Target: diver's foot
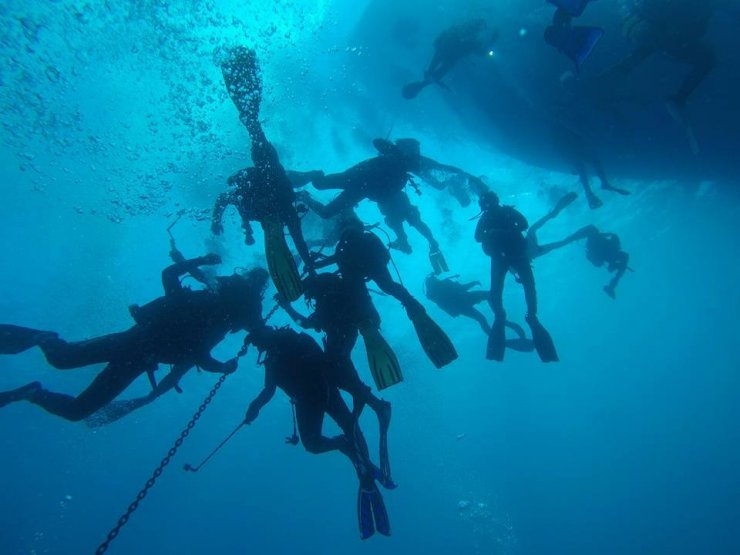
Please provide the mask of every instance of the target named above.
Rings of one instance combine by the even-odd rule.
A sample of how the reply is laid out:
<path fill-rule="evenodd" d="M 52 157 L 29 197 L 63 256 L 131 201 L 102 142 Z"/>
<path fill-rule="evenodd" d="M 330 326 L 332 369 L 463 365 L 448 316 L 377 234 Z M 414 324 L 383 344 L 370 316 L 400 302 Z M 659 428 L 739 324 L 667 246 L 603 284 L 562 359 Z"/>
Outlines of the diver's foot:
<path fill-rule="evenodd" d="M 603 289 L 608 296 L 613 299 L 617 299 L 616 298 L 615 288 L 607 285 Z"/>
<path fill-rule="evenodd" d="M 603 191 L 604 190 L 614 192 L 621 195 L 627 196 L 631 194 L 631 192 L 625 189 L 618 188 L 611 185 L 610 183 L 604 182 L 601 187 Z"/>
<path fill-rule="evenodd" d="M 372 478 L 380 484 L 384 489 L 388 490 L 392 490 L 397 488 L 398 486 L 389 475 L 387 475 L 381 471 L 381 469 L 373 464 L 371 464 L 371 470 Z"/>
<path fill-rule="evenodd" d="M 39 382 L 32 382 L 14 390 L 0 393 L 0 408 L 12 403 L 25 400 L 30 400 L 36 393 L 42 389 L 42 384 Z"/>
<path fill-rule="evenodd" d="M 590 208 L 593 210 L 593 209 L 597 209 L 603 206 L 603 201 L 600 200 L 596 195 L 592 194 L 587 196 L 588 203 Z"/>
<path fill-rule="evenodd" d="M 412 249 L 410 245 L 407 240 L 396 239 L 389 244 L 390 248 L 397 250 L 406 254 L 412 254 Z"/>
<path fill-rule="evenodd" d="M 382 434 L 387 433 L 390 424 L 392 411 L 391 403 L 384 400 L 380 400 L 376 409 L 377 417 L 378 417 L 380 433 Z"/>

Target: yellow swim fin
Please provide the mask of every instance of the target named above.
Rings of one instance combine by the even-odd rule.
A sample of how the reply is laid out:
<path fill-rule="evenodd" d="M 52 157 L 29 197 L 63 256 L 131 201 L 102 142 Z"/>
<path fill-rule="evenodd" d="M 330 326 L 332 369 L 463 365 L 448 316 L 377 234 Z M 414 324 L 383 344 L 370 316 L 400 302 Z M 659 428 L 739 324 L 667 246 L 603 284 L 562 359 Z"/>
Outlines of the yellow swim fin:
<path fill-rule="evenodd" d="M 282 225 L 275 221 L 267 221 L 262 223 L 265 239 L 265 248 L 268 270 L 279 293 L 290 302 L 297 300 L 303 294 L 303 286 L 293 257 L 286 243 Z"/>
<path fill-rule="evenodd" d="M 447 335 L 435 321 L 422 309 L 414 309 L 408 311 L 410 317 L 422 347 L 425 352 L 436 368 L 440 369 L 458 358 L 458 354 L 453 344 Z"/>
<path fill-rule="evenodd" d="M 368 363 L 377 389 L 382 390 L 403 381 L 403 375 L 397 358 L 393 350 L 374 325 L 368 321 L 361 323 L 359 329 L 364 341 L 367 355 Z"/>

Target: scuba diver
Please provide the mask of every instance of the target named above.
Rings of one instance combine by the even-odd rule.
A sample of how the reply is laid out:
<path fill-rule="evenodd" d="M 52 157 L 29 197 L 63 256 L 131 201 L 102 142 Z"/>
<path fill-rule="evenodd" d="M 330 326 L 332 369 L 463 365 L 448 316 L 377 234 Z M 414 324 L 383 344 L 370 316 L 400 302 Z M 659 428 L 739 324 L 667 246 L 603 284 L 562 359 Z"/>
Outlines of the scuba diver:
<path fill-rule="evenodd" d="M 162 271 L 162 279 L 165 295 L 141 307 L 135 305 L 130 309 L 136 324 L 126 331 L 78 342 L 63 341 L 57 333 L 9 325 L 0 325 L 0 354 L 16 354 L 38 346 L 53 367 L 66 370 L 101 363 L 108 363 L 86 390 L 76 397 L 49 391 L 36 381 L 13 391 L 0 393 L 0 407 L 23 400 L 36 404 L 48 412 L 72 421 L 82 420 L 111 402 L 142 374 L 148 373 L 154 387 L 153 373 L 159 364 L 173 365 L 172 372 L 157 387 L 164 390 L 176 387 L 178 379 L 194 366 L 209 372 L 230 373 L 237 369 L 237 358 L 222 362 L 214 359 L 209 352 L 228 334 L 262 325 L 261 298 L 268 274 L 262 269 L 253 270 L 245 276 L 235 275 L 216 278 L 216 289 L 195 291 L 182 287 L 179 277 L 201 266 L 219 264 L 221 259 L 216 255 L 208 255 L 173 264 Z"/>
<path fill-rule="evenodd" d="M 563 240 L 539 246 L 538 251 L 540 256 L 579 240 L 586 239 L 586 257 L 595 267 L 601 267 L 605 265 L 608 271 L 615 274 L 607 285 L 602 288 L 611 299 L 616 299 L 616 288 L 621 279 L 629 268 L 629 255 L 621 247 L 620 239 L 617 234 L 600 232 L 595 226 L 590 225 L 582 228 Z"/>
<path fill-rule="evenodd" d="M 317 260 L 315 265 L 317 269 L 336 264 L 342 277 L 346 282 L 349 294 L 355 299 L 364 299 L 369 293 L 365 282 L 373 280 L 383 292 L 394 297 L 402 303 L 414 327 L 422 347 L 436 368 L 442 368 L 456 359 L 458 355 L 450 339 L 438 325 L 429 317 L 421 303 L 413 297 L 403 285 L 394 281 L 387 267 L 391 259 L 390 254 L 378 236 L 365 230 L 364 224 L 357 218 L 350 218 L 345 223 L 340 240 L 337 244 L 333 255 Z M 394 356 L 387 348 L 387 344 L 377 332 L 377 326 L 365 325 L 358 328 L 365 341 L 369 361 L 378 389 L 382 389 L 400 382 L 403 378 Z"/>
<path fill-rule="evenodd" d="M 442 164 L 421 155 L 419 142 L 414 139 L 400 139 L 393 143 L 384 139 L 376 139 L 372 142 L 379 153 L 376 157 L 364 161 L 341 173 L 327 175 L 311 180 L 314 187 L 319 190 L 342 189 L 341 193 L 326 206 L 305 194 L 300 197 L 311 209 L 324 218 L 329 218 L 366 199 L 376 202 L 388 225 L 398 237 L 389 246 L 408 254 L 412 252 L 404 226 L 404 221 L 418 230 L 429 243 L 430 252 L 429 256 L 432 267 L 436 273 L 448 272 L 448 267 L 430 228 L 423 222 L 418 208 L 412 204 L 403 189 L 408 182 L 415 186 L 410 174 L 415 174 L 424 177 L 434 172 L 465 173 L 458 168 Z"/>
<path fill-rule="evenodd" d="M 551 122 L 552 139 L 555 147 L 562 157 L 564 161 L 574 169 L 578 175 L 590 208 L 594 210 L 603 206 L 603 202 L 591 189 L 588 167 L 592 167 L 600 181 L 602 190 L 609 191 L 625 196 L 631 193 L 626 190 L 613 186 L 606 175 L 603 165 L 591 144 L 578 132 L 570 126 L 561 118 L 553 118 Z"/>
<path fill-rule="evenodd" d="M 323 273 L 307 277 L 304 281 L 304 296 L 308 305 L 312 303 L 314 311 L 308 316 L 303 316 L 288 303 L 279 300 L 281 306 L 297 324 L 303 328 L 325 333 L 324 349 L 330 364 L 327 378 L 330 383 L 349 393 L 353 399 L 353 417 L 358 418 L 366 404 L 376 413 L 380 424 L 381 433 L 386 433 L 390 422 L 391 408 L 390 403 L 377 398 L 361 380 L 351 358 L 351 354 L 362 328 L 371 327 L 379 334 L 380 316 L 373 304 L 369 292 L 357 297 L 357 291 L 344 278 L 334 273 Z M 397 367 L 396 371 L 400 373 L 400 368 L 389 346 L 390 362 Z"/>
<path fill-rule="evenodd" d="M 580 68 L 604 34 L 604 30 L 598 27 L 586 26 L 571 26 L 572 19 L 580 16 L 592 0 L 546 0 L 551 4 L 555 5 L 557 9 L 553 17 L 552 24 L 546 28 L 544 35 L 546 42 L 564 54 L 574 62 L 577 71 Z"/>
<path fill-rule="evenodd" d="M 433 302 L 441 309 L 449 315 L 453 317 L 465 316 L 477 322 L 487 337 L 491 334 L 491 327 L 482 313 L 477 309 L 476 305 L 490 300 L 490 292 L 482 290 L 471 290 L 475 287 L 482 284 L 478 281 L 467 283 L 461 283 L 455 279 L 460 276 L 453 276 L 442 280 L 431 274 L 425 279 L 425 289 L 427 298 Z M 506 321 L 505 327 L 513 330 L 516 335 L 514 339 L 506 339 L 506 348 L 522 352 L 534 352 L 534 343 L 529 339 L 521 326 L 515 323 Z"/>
<path fill-rule="evenodd" d="M 272 398 L 278 387 L 286 393 L 294 404 L 297 426 L 303 446 L 309 453 L 318 454 L 334 451 L 339 451 L 350 459 L 357 473 L 359 484 L 357 508 L 361 539 L 366 539 L 378 532 L 389 537 L 391 533 L 391 527 L 382 496 L 376 485 L 376 480 L 389 489 L 396 488 L 389 475 L 385 475 L 371 462 L 363 435 L 358 423 L 352 416 L 338 389 L 327 381 L 325 373 L 331 364 L 315 341 L 306 334 L 300 334 L 288 328 L 278 329 L 265 326 L 252 331 L 246 340 L 259 350 L 265 372 L 264 390 L 250 403 L 245 416 L 245 424 L 251 424 L 258 416 L 260 411 Z M 322 434 L 323 421 L 326 414 L 335 421 L 342 431 L 342 435 L 331 438 Z"/>
<path fill-rule="evenodd" d="M 493 55 L 493 46 L 498 39 L 498 31 L 489 29 L 484 19 L 475 19 L 475 20 L 448 28 L 437 37 L 433 44 L 435 51 L 433 58 L 425 72 L 423 81 L 410 83 L 403 87 L 402 96 L 407 99 L 413 99 L 426 87 L 434 83 L 446 87 L 442 80 L 459 61 L 471 55 Z"/>
<path fill-rule="evenodd" d="M 634 45 L 633 51 L 598 78 L 602 90 L 608 94 L 635 69 L 655 53 L 663 53 L 678 62 L 692 67 L 678 89 L 668 96 L 666 106 L 670 114 L 684 129 L 694 153 L 698 153 L 699 147 L 685 111 L 688 100 L 714 69 L 716 64 L 716 53 L 711 43 L 705 38 L 716 5 L 710 0 L 641 0 L 632 3 L 633 9 L 623 23 L 623 33 Z"/>
<path fill-rule="evenodd" d="M 506 343 L 505 332 L 506 313 L 503 304 L 503 291 L 506 274 L 511 270 L 517 277 L 524 289 L 527 308 L 526 320 L 530 327 L 537 352 L 543 362 L 555 362 L 559 359 L 552 339 L 537 317 L 537 300 L 534 276 L 527 250 L 527 242 L 522 233 L 529 227 L 525 217 L 511 206 L 502 206 L 497 195 L 492 190 L 479 197 L 482 214 L 475 231 L 475 240 L 482 245 L 484 253 L 491 257 L 491 280 L 490 303 L 494 313 L 494 320 L 489 337 L 486 356 L 490 360 L 503 361 Z"/>
<path fill-rule="evenodd" d="M 302 294 L 300 278 L 293 258 L 286 244 L 283 230 L 286 226 L 308 271 L 312 272 L 312 261 L 302 232 L 301 223 L 295 205 L 296 197 L 288 175 L 281 164 L 274 146 L 267 139 L 259 121 L 262 86 L 259 67 L 254 51 L 244 47 L 237 47 L 230 51 L 228 57 L 221 65 L 222 75 L 228 92 L 239 113 L 240 120 L 247 128 L 251 142 L 251 155 L 254 166 L 241 170 L 229 178 L 229 185 L 234 186 L 234 191 L 220 196 L 214 208 L 212 222 L 212 231 L 218 235 L 222 230 L 221 219 L 227 204 L 236 204 L 242 218 L 247 245 L 254 242 L 249 221 L 258 221 L 263 228 L 268 269 L 278 291 L 290 301 L 296 300 Z"/>

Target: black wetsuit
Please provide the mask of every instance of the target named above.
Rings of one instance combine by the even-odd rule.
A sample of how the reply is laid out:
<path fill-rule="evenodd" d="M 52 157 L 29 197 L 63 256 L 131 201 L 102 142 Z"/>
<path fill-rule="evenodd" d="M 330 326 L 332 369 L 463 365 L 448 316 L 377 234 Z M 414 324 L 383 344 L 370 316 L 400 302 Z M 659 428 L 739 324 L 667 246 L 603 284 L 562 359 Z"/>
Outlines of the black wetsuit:
<path fill-rule="evenodd" d="M 263 391 L 250 405 L 246 418 L 247 424 L 254 420 L 263 406 L 269 402 L 278 387 L 286 393 L 295 404 L 297 424 L 302 443 L 308 452 L 316 454 L 337 450 L 348 456 L 356 466 L 360 463 L 357 452 L 352 445 L 356 422 L 336 387 L 329 384 L 325 374 L 330 365 L 325 354 L 310 336 L 288 329 L 270 330 L 266 345 L 257 345 L 264 353 L 265 382 Z M 324 414 L 329 414 L 344 434 L 330 439 L 322 434 Z"/>
<path fill-rule="evenodd" d="M 523 233 L 529 227 L 525 217 L 513 207 L 497 205 L 483 212 L 475 232 L 475 239 L 482 244 L 484 252 L 491 257 L 491 282 L 490 301 L 496 320 L 505 321 L 506 313 L 503 306 L 503 292 L 505 276 L 510 270 L 516 274 L 524 289 L 528 315 L 536 319 L 537 309 L 537 300 L 534 277 L 528 252 L 528 245 Z"/>
<path fill-rule="evenodd" d="M 237 302 L 231 295 L 206 291 L 192 291 L 181 286 L 178 277 L 207 262 L 205 258 L 197 258 L 172 265 L 161 272 L 165 295 L 131 312 L 138 322 L 129 330 L 79 342 L 67 342 L 50 333 L 37 343 L 52 366 L 59 369 L 72 369 L 100 363 L 107 364 L 86 390 L 76 397 L 40 389 L 25 399 L 52 413 L 72 421 L 77 421 L 89 416 L 112 401 L 142 374 L 155 370 L 159 364 L 170 364 L 178 377 L 196 365 L 209 372 L 226 372 L 235 370 L 235 366 L 215 360 L 209 353 L 229 333 L 261 323 L 261 292 L 256 292 L 254 299 L 244 298 Z"/>
<path fill-rule="evenodd" d="M 326 266 L 336 263 L 342 276 L 346 281 L 352 295 L 356 298 L 364 298 L 368 293 L 366 282 L 370 280 L 374 281 L 382 291 L 392 296 L 400 301 L 406 309 L 423 309 L 419 302 L 413 297 L 403 285 L 394 281 L 388 269 L 387 265 L 390 260 L 390 254 L 382 242 L 375 234 L 365 231 L 360 228 L 352 227 L 344 230 L 336 247 L 334 255 L 320 262 L 317 266 Z"/>
<path fill-rule="evenodd" d="M 412 204 L 404 189 L 414 173 L 434 184 L 441 183 L 434 176 L 435 171 L 449 174 L 466 175 L 461 169 L 443 164 L 423 156 L 409 157 L 400 155 L 391 151 L 359 163 L 344 172 L 326 175 L 313 179 L 312 183 L 318 190 L 339 189 L 343 191 L 326 206 L 307 198 L 310 208 L 324 218 L 329 218 L 355 206 L 365 199 L 376 202 L 387 223 L 397 236 L 399 249 L 410 252 L 407 235 L 404 229 L 404 221 L 418 230 L 427 240 L 432 250 L 437 250 L 439 246 L 430 228 L 423 222 L 418 207 Z M 470 176 L 477 188 L 479 180 Z"/>

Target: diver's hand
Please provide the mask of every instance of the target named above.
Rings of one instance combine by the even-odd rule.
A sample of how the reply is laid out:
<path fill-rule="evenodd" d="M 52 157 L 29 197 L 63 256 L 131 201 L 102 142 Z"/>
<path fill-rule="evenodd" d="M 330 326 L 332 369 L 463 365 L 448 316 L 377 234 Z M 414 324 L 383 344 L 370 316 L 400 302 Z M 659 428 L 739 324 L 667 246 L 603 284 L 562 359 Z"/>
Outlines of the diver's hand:
<path fill-rule="evenodd" d="M 249 426 L 259 415 L 259 409 L 251 403 L 246 412 L 244 422 Z"/>
<path fill-rule="evenodd" d="M 221 264 L 222 260 L 220 256 L 214 253 L 211 253 L 201 257 L 201 263 L 204 265 L 214 265 Z"/>

